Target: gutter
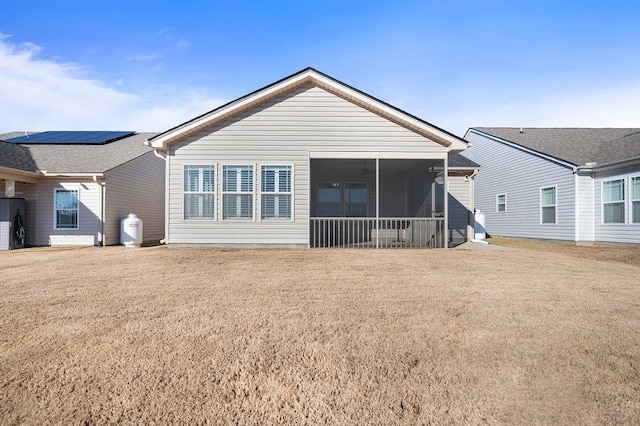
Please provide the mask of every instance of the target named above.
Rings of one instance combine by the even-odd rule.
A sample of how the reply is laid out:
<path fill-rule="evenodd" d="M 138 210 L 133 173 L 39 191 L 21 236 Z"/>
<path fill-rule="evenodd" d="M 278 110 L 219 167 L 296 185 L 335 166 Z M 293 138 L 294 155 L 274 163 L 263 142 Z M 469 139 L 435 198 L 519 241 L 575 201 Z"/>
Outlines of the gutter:
<path fill-rule="evenodd" d="M 164 201 L 165 227 L 165 232 L 164 238 L 160 239 L 160 244 L 164 245 L 167 244 L 167 240 L 169 223 L 169 211 L 168 207 L 169 191 L 169 182 L 168 178 L 169 174 L 169 158 L 166 154 L 166 150 L 161 151 L 159 148 L 153 147 L 149 139 L 145 139 L 144 145 L 151 147 L 155 156 L 165 161 L 165 197 Z"/>

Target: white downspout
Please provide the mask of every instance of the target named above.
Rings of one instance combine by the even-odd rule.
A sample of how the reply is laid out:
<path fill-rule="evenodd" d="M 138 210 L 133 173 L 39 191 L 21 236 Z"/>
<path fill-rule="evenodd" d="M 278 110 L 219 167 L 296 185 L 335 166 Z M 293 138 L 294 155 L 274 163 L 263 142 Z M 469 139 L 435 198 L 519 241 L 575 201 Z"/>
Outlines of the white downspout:
<path fill-rule="evenodd" d="M 165 226 L 165 234 L 164 238 L 160 240 L 160 244 L 167 244 L 167 240 L 169 224 L 169 211 L 168 207 L 169 193 L 169 159 L 167 155 L 162 153 L 155 149 L 153 149 L 154 155 L 159 158 L 163 159 L 165 162 L 165 197 L 164 202 Z"/>
<path fill-rule="evenodd" d="M 467 227 L 467 241 L 471 241 L 475 238 L 474 231 L 474 220 L 475 205 L 474 192 L 474 177 L 478 174 L 479 170 L 475 169 L 472 174 L 467 177 L 468 181 L 468 187 L 469 211 L 469 215 Z"/>
<path fill-rule="evenodd" d="M 101 191 L 101 213 L 100 222 L 101 226 L 99 246 L 106 246 L 105 225 L 106 210 L 105 201 L 105 186 L 106 188 L 105 182 L 98 182 L 98 176 L 94 174 L 93 180 L 96 184 L 100 185 Z"/>

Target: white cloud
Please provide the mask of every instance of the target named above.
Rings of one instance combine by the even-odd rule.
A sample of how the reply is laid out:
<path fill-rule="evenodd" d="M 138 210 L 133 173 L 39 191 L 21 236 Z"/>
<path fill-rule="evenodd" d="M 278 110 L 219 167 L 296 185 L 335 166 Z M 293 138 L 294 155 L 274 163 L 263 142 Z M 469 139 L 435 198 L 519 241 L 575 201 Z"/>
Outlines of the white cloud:
<path fill-rule="evenodd" d="M 127 93 L 87 77 L 83 69 L 75 64 L 63 63 L 37 58 L 41 48 L 31 43 L 12 44 L 7 36 L 0 34 L 0 132 L 29 130 L 33 131 L 56 130 L 144 130 L 162 131 L 203 113 L 221 104 L 226 100 L 195 95 L 191 92 L 167 94 L 157 90 L 152 93 Z"/>

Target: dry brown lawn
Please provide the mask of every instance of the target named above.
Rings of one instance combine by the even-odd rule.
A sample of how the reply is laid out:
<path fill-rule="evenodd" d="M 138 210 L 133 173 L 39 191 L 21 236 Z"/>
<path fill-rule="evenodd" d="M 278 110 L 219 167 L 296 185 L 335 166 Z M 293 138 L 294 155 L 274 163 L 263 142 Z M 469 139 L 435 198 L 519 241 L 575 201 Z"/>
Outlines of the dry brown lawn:
<path fill-rule="evenodd" d="M 323 250 L 248 250 L 141 248 L 29 249 L 0 253 L 0 421 L 4 424 L 205 424 L 635 424 L 640 420 L 640 257 L 631 247 L 628 262 L 610 260 L 604 249 L 591 257 L 544 245 L 518 251 L 408 250 L 389 251 Z"/>

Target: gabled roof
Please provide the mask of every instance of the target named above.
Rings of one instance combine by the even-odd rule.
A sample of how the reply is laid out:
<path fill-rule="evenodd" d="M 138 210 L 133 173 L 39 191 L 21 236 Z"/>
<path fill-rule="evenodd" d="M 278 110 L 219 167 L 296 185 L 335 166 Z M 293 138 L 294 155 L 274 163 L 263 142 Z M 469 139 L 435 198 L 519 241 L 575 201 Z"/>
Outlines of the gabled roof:
<path fill-rule="evenodd" d="M 305 84 L 313 84 L 364 108 L 375 113 L 447 147 L 452 151 L 463 151 L 467 146 L 467 142 L 463 139 L 436 126 L 358 90 L 310 67 L 204 114 L 161 133 L 149 139 L 148 143 L 154 148 L 161 151 L 167 150 L 167 146 L 182 139 L 188 135 L 209 127 L 273 98 Z"/>
<path fill-rule="evenodd" d="M 640 128 L 500 128 L 493 128 L 480 127 L 472 129 L 504 140 L 577 166 L 593 163 L 604 164 L 632 159 L 640 156 Z"/>
<path fill-rule="evenodd" d="M 453 156 L 448 159 L 448 168 L 469 169 L 480 169 L 481 166 L 477 163 L 469 159 L 462 154 L 458 154 Z"/>
<path fill-rule="evenodd" d="M 82 174 L 103 173 L 151 151 L 144 143 L 144 141 L 157 133 L 140 133 L 108 143 L 96 145 L 62 144 L 28 144 L 8 143 L 3 140 L 25 134 L 22 132 L 14 132 L 0 135 L 0 167 L 4 167 L 29 172 L 54 174 L 77 173 Z"/>

